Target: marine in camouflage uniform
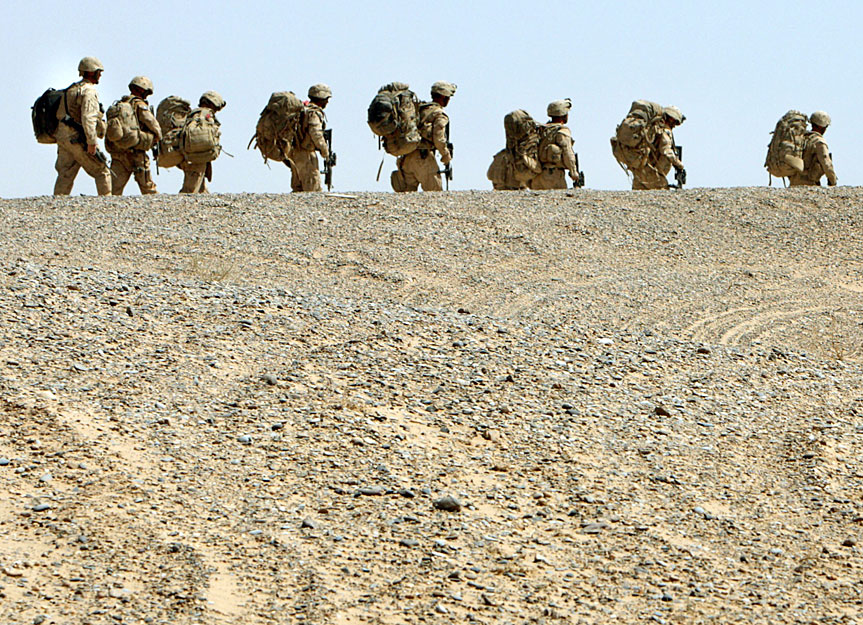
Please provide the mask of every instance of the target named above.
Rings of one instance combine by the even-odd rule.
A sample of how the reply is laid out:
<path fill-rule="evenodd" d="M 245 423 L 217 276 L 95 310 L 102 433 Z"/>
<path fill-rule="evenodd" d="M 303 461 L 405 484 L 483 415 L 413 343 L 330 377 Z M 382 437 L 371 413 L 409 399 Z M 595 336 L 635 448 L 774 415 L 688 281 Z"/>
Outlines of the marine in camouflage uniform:
<path fill-rule="evenodd" d="M 421 102 L 419 113 L 419 128 L 422 139 L 416 150 L 398 158 L 396 171 L 392 172 L 391 183 L 395 192 L 415 192 L 421 184 L 423 191 L 442 191 L 443 187 L 440 175 L 440 167 L 435 156 L 435 151 L 440 152 L 441 161 L 445 166 L 453 159 L 447 144 L 447 128 L 450 120 L 444 110 L 457 89 L 457 85 L 439 80 L 431 86 L 431 102 Z"/>
<path fill-rule="evenodd" d="M 60 122 L 54 136 L 57 146 L 57 157 L 55 165 L 57 176 L 54 188 L 54 195 L 70 195 L 78 172 L 82 167 L 85 172 L 94 178 L 98 195 L 109 195 L 111 191 L 111 174 L 105 159 L 98 149 L 98 139 L 104 137 L 106 127 L 95 85 L 99 83 L 104 68 L 101 62 L 94 57 L 85 57 L 79 62 L 78 71 L 82 79 L 69 87 L 58 110 L 58 118 Z"/>
<path fill-rule="evenodd" d="M 790 186 L 820 186 L 822 176 L 826 176 L 829 186 L 837 186 L 838 180 L 832 161 L 827 143 L 823 136 L 831 122 L 830 116 L 825 111 L 817 111 L 809 117 L 812 128 L 805 136 L 803 154 L 803 172 L 789 177 Z"/>
<path fill-rule="evenodd" d="M 551 121 L 543 127 L 541 132 L 545 135 L 552 137 L 550 146 L 540 146 L 540 159 L 547 158 L 542 163 L 542 171 L 530 181 L 529 185 L 533 190 L 564 189 L 568 188 L 564 172 L 568 171 L 573 181 L 578 181 L 579 175 L 573 145 L 574 141 L 570 130 L 566 125 L 571 107 L 571 99 L 552 101 L 547 108 L 547 113 Z"/>
<path fill-rule="evenodd" d="M 677 170 L 684 170 L 683 162 L 676 156 L 673 129 L 683 123 L 685 117 L 677 107 L 672 106 L 663 108 L 663 122 L 651 147 L 646 166 L 632 170 L 633 177 L 632 190 L 644 190 L 669 189 L 667 176 L 673 166 Z"/>
<path fill-rule="evenodd" d="M 180 193 L 208 193 L 207 181 L 212 181 L 212 162 L 200 163 L 190 163 L 184 160 L 178 167 L 184 171 L 184 181 Z M 224 108 L 226 103 L 220 94 L 214 91 L 207 91 L 200 97 L 198 106 L 205 116 L 212 116 L 213 121 L 218 125 L 219 123 L 215 116 L 216 113 Z"/>
<path fill-rule="evenodd" d="M 331 89 L 326 84 L 317 84 L 310 87 L 308 92 L 309 102 L 305 105 L 299 144 L 294 150 L 291 156 L 291 167 L 292 173 L 291 182 L 292 192 L 306 192 L 321 191 L 322 189 L 317 152 L 324 159 L 329 158 L 329 149 L 324 136 L 324 131 L 326 127 L 326 117 L 324 111 L 332 94 Z"/>
<path fill-rule="evenodd" d="M 122 195 L 124 188 L 131 176 L 135 178 L 141 194 L 156 194 L 157 189 L 152 177 L 148 152 L 162 137 L 161 129 L 147 101 L 147 97 L 154 92 L 152 81 L 144 76 L 135 76 L 129 84 L 131 96 L 129 102 L 135 112 L 139 126 L 142 141 L 136 146 L 129 149 L 121 149 L 106 139 L 106 148 L 111 155 L 112 191 L 113 195 Z"/>

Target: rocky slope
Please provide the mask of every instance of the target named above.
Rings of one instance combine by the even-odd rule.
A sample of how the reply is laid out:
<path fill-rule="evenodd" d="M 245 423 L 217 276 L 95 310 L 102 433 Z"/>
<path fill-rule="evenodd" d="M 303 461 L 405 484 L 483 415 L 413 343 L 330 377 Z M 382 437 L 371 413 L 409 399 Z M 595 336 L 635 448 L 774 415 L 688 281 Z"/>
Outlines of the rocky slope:
<path fill-rule="evenodd" d="M 861 533 L 863 525 L 863 301 L 863 189 L 699 189 L 668 193 L 554 192 L 324 196 L 232 196 L 0 200 L 0 621 L 12 623 L 700 623 L 856 623 L 863 608 Z"/>

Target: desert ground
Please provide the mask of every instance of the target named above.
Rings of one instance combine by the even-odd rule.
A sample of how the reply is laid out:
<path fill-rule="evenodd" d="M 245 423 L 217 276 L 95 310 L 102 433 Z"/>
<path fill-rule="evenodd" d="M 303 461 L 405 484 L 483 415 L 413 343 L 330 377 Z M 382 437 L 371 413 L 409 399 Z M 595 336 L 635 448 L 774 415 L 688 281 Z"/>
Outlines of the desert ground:
<path fill-rule="evenodd" d="M 311 624 L 860 623 L 863 609 L 863 188 L 700 189 L 662 192 L 453 192 L 437 194 L 249 195 L 0 199 L 0 622 L 28 624 L 306 623 Z"/>

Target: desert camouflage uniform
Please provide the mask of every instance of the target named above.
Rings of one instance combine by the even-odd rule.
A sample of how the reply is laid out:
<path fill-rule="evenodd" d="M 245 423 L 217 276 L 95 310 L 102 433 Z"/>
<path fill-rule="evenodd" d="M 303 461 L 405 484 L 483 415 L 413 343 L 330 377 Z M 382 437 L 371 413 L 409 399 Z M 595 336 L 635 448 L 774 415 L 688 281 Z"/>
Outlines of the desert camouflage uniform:
<path fill-rule="evenodd" d="M 683 169 L 683 164 L 674 151 L 674 140 L 672 130 L 667 127 L 663 127 L 652 145 L 647 164 L 643 167 L 632 170 L 633 177 L 632 190 L 668 189 L 668 184 L 667 176 L 672 167 Z"/>
<path fill-rule="evenodd" d="M 445 165 L 451 161 L 452 157 L 447 145 L 446 130 L 449 123 L 449 119 L 442 106 L 435 102 L 421 103 L 419 125 L 423 138 L 416 150 L 397 159 L 397 170 L 392 173 L 391 180 L 393 189 L 398 192 L 415 192 L 421 184 L 423 191 L 442 191 L 443 187 L 439 172 L 440 168 L 435 156 L 435 150 L 441 154 L 441 162 Z"/>
<path fill-rule="evenodd" d="M 83 79 L 68 88 L 64 101 L 58 109 L 58 117 L 61 121 L 55 134 L 58 152 L 55 167 L 57 174 L 53 195 L 70 195 L 78 172 L 82 167 L 95 181 L 98 195 L 109 195 L 111 191 L 111 174 L 107 164 L 96 157 L 87 153 L 87 145 L 97 145 L 98 139 L 104 135 L 106 126 L 102 114 L 95 84 Z"/>
<path fill-rule="evenodd" d="M 132 175 L 139 186 L 141 194 L 157 194 L 157 188 L 152 178 L 148 150 L 160 140 L 162 135 L 161 129 L 146 100 L 132 95 L 129 101 L 137 117 L 142 136 L 141 145 L 125 150 L 119 148 L 106 139 L 106 148 L 111 155 L 112 191 L 113 195 L 122 195 L 125 186 Z"/>
<path fill-rule="evenodd" d="M 820 133 L 813 130 L 806 133 L 803 154 L 804 169 L 802 173 L 793 175 L 789 177 L 790 186 L 820 186 L 820 180 L 822 176 L 827 176 L 828 185 L 835 186 L 838 181 L 826 141 Z"/>
<path fill-rule="evenodd" d="M 545 125 L 545 132 L 554 133 L 552 146 L 559 148 L 559 164 L 543 163 L 543 171 L 531 180 L 530 187 L 535 190 L 560 189 L 567 189 L 567 184 L 564 172 L 569 171 L 572 180 L 578 180 L 579 174 L 577 169 L 573 144 L 574 143 L 570 129 L 562 123 L 550 123 Z"/>
<path fill-rule="evenodd" d="M 200 163 L 191 163 L 184 160 L 178 167 L 184 171 L 184 180 L 181 188 L 180 193 L 209 193 L 207 186 L 207 181 L 212 181 L 212 162 Z M 208 107 L 200 107 L 199 109 L 195 109 L 189 114 L 189 118 L 198 111 L 201 111 L 204 116 L 208 118 L 211 116 L 216 125 L 220 125 L 216 116 L 216 112 L 212 109 Z"/>
<path fill-rule="evenodd" d="M 329 150 L 323 133 L 326 126 L 326 118 L 323 108 L 313 103 L 309 103 L 305 106 L 303 127 L 299 146 L 295 149 L 291 157 L 292 165 L 291 187 L 294 192 L 306 192 L 321 191 L 322 189 L 317 152 L 325 159 L 329 157 Z"/>

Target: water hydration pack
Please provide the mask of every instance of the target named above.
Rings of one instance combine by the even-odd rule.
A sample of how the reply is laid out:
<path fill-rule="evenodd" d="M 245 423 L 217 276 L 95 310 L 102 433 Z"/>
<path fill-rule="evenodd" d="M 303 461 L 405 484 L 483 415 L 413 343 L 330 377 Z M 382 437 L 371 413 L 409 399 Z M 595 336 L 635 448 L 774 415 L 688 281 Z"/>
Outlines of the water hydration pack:
<path fill-rule="evenodd" d="M 269 159 L 286 162 L 290 159 L 293 150 L 298 142 L 303 120 L 304 106 L 302 101 L 292 92 L 276 92 L 272 94 L 266 106 L 261 113 L 256 126 L 256 131 L 249 143 L 249 148 L 254 141 L 254 147 L 260 150 L 265 162 Z"/>
<path fill-rule="evenodd" d="M 801 173 L 804 169 L 803 152 L 807 127 L 807 117 L 801 112 L 794 110 L 790 110 L 778 121 L 772 135 L 768 148 L 765 165 L 770 175 L 782 178 Z"/>
<path fill-rule="evenodd" d="M 393 82 L 381 87 L 368 108 L 368 124 L 374 134 L 382 138 L 382 144 L 386 152 L 395 156 L 407 154 L 416 150 L 422 138 L 418 130 L 419 116 L 419 102 L 417 96 L 411 91 L 407 83 Z"/>

